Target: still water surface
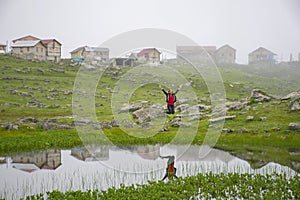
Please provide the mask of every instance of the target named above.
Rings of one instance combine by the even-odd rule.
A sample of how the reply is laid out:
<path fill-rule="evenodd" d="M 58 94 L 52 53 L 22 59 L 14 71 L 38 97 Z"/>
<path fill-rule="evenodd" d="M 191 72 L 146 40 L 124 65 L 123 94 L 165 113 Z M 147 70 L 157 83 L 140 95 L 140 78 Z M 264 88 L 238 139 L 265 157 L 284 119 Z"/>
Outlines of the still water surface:
<path fill-rule="evenodd" d="M 217 173 L 226 173 L 230 172 L 245 173 L 259 173 L 264 174 L 276 172 L 277 173 L 285 173 L 292 177 L 296 172 L 289 168 L 275 163 L 270 163 L 258 169 L 252 169 L 246 161 L 233 156 L 227 152 L 215 149 L 213 149 L 205 156 L 202 155 L 200 146 L 191 146 L 186 152 L 183 146 L 168 145 L 170 146 L 148 145 L 146 146 L 128 146 L 124 147 L 100 146 L 93 146 L 90 150 L 92 149 L 92 154 L 84 148 L 75 148 L 68 150 L 51 150 L 22 153 L 0 158 L 0 198 L 15 199 L 54 190 L 66 191 L 71 190 L 82 190 L 95 189 L 104 190 L 113 186 L 118 187 L 121 183 L 126 185 L 147 183 L 148 180 L 155 181 L 160 180 L 164 177 L 168 159 L 163 159 L 159 156 L 175 156 L 175 166 L 177 169 L 176 175 L 182 177 L 210 172 Z"/>

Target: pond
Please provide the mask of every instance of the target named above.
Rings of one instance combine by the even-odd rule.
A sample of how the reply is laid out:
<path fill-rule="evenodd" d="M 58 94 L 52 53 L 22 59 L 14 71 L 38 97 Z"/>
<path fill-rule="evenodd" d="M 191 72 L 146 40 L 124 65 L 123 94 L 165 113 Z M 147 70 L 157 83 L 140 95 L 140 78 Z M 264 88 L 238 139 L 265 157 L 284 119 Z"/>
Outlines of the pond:
<path fill-rule="evenodd" d="M 185 146 L 166 145 L 166 146 L 155 145 L 137 146 L 96 146 L 88 147 L 89 151 L 83 147 L 79 147 L 67 150 L 51 149 L 44 151 L 40 151 L 21 153 L 5 157 L 0 157 L 0 198 L 13 199 L 18 199 L 27 196 L 54 190 L 64 191 L 73 190 L 79 190 L 83 191 L 96 189 L 103 190 L 113 186 L 118 187 L 121 183 L 126 185 L 147 183 L 148 180 L 155 181 L 160 180 L 164 177 L 169 160 L 159 156 L 175 156 L 174 166 L 177 168 L 176 175 L 182 177 L 210 172 L 217 173 L 227 173 L 231 172 L 244 173 L 254 173 L 269 174 L 274 172 L 279 173 L 285 173 L 289 176 L 293 176 L 298 173 L 288 167 L 273 163 L 269 163 L 258 169 L 252 169 L 248 162 L 234 156 L 227 152 L 215 149 L 211 149 L 207 155 L 202 156 L 203 146 L 190 146 L 186 151 Z"/>

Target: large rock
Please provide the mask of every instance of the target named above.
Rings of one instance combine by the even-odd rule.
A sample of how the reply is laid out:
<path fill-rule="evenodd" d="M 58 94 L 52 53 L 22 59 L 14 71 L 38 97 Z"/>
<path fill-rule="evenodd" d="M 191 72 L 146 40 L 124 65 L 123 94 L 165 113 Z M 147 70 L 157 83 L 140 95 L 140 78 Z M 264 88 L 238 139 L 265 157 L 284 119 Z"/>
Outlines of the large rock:
<path fill-rule="evenodd" d="M 293 130 L 299 130 L 300 128 L 300 122 L 293 122 L 288 125 L 288 129 Z"/>
<path fill-rule="evenodd" d="M 162 105 L 154 104 L 147 108 L 142 108 L 138 110 L 137 110 L 132 113 L 133 117 L 137 119 L 137 123 L 141 124 L 149 121 L 153 119 L 155 119 L 159 117 L 164 117 L 166 114 Z"/>
<path fill-rule="evenodd" d="M 300 91 L 295 91 L 289 94 L 284 97 L 281 98 L 281 100 L 287 100 L 291 99 L 300 98 Z"/>
<path fill-rule="evenodd" d="M 225 104 L 228 110 L 240 110 L 244 108 L 245 107 L 245 103 L 237 102 L 226 102 Z"/>
<path fill-rule="evenodd" d="M 33 117 L 29 116 L 29 117 L 20 118 L 19 121 L 19 123 L 23 124 L 24 123 L 36 123 L 39 121 Z"/>
<path fill-rule="evenodd" d="M 176 118 L 170 122 L 170 125 L 173 127 L 187 127 L 191 126 L 191 123 L 186 122 L 182 122 L 181 118 Z"/>
<path fill-rule="evenodd" d="M 298 98 L 297 98 L 291 101 L 288 106 L 290 110 L 294 111 L 299 110 L 300 110 L 300 97 Z"/>
<path fill-rule="evenodd" d="M 253 100 L 257 103 L 263 102 L 267 102 L 271 100 L 272 98 L 272 97 L 268 95 L 264 92 L 258 89 L 253 89 L 251 92 L 250 99 L 255 99 Z"/>
<path fill-rule="evenodd" d="M 143 108 L 143 106 L 138 104 L 132 104 L 130 105 L 126 105 L 120 109 L 119 113 L 133 112 L 142 108 Z"/>
<path fill-rule="evenodd" d="M 72 126 L 65 124 L 57 124 L 46 122 L 45 122 L 41 124 L 42 129 L 47 130 L 51 130 L 66 129 L 72 129 Z"/>
<path fill-rule="evenodd" d="M 208 120 L 211 122 L 209 123 L 214 123 L 224 120 L 231 120 L 236 118 L 236 116 L 234 115 L 232 116 L 224 116 L 215 118 Z"/>

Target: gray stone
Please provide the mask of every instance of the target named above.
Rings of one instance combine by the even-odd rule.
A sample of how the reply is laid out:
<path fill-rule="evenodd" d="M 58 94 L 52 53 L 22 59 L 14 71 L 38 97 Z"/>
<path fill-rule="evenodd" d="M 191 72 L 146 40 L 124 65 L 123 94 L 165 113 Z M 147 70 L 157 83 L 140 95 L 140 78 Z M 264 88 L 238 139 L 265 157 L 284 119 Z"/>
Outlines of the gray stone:
<path fill-rule="evenodd" d="M 39 121 L 33 117 L 29 116 L 30 117 L 26 117 L 19 119 L 19 123 L 23 124 L 24 123 L 36 123 Z"/>
<path fill-rule="evenodd" d="M 254 116 L 247 116 L 246 121 L 253 121 L 254 120 Z"/>
<path fill-rule="evenodd" d="M 16 90 L 10 90 L 9 94 L 12 95 L 18 94 L 18 91 Z"/>
<path fill-rule="evenodd" d="M 221 130 L 221 133 L 226 134 L 234 132 L 233 131 L 233 130 L 225 128 Z"/>
<path fill-rule="evenodd" d="M 299 130 L 300 128 L 300 122 L 293 122 L 289 124 L 288 127 L 289 130 Z"/>
<path fill-rule="evenodd" d="M 245 104 L 240 102 L 226 102 L 225 104 L 228 110 L 240 110 L 244 108 Z"/>
<path fill-rule="evenodd" d="M 176 118 L 170 122 L 171 126 L 174 127 L 188 127 L 192 124 L 186 122 L 182 122 L 181 119 L 182 118 Z"/>
<path fill-rule="evenodd" d="M 36 69 L 38 72 L 45 73 L 45 71 L 43 69 L 39 68 Z"/>
<path fill-rule="evenodd" d="M 295 91 L 291 93 L 286 96 L 281 98 L 281 100 L 287 100 L 291 99 L 300 98 L 300 89 L 299 91 Z"/>
<path fill-rule="evenodd" d="M 13 122 L 9 122 L 7 123 L 3 123 L 1 127 L 7 130 L 18 130 L 19 128 L 20 127 L 16 124 L 11 123 Z"/>
<path fill-rule="evenodd" d="M 271 100 L 273 98 L 262 91 L 258 89 L 253 89 L 251 92 L 250 99 L 253 98 L 256 103 L 267 102 Z"/>
<path fill-rule="evenodd" d="M 168 131 L 168 127 L 166 126 L 163 127 L 163 128 L 158 131 L 159 132 L 164 132 Z"/>
<path fill-rule="evenodd" d="M 267 119 L 267 117 L 263 117 L 265 116 L 261 117 L 260 116 L 260 121 L 266 121 Z"/>
<path fill-rule="evenodd" d="M 127 105 L 121 108 L 119 112 L 117 113 L 120 113 L 133 112 L 142 108 L 143 108 L 143 106 L 138 104 L 130 104 L 132 105 Z"/>
<path fill-rule="evenodd" d="M 212 119 L 208 120 L 211 122 L 209 123 L 214 123 L 224 120 L 231 120 L 236 118 L 236 116 L 234 115 L 232 116 L 224 116 Z"/>
<path fill-rule="evenodd" d="M 291 101 L 288 106 L 291 111 L 295 111 L 300 110 L 300 97 L 298 98 L 297 98 Z"/>

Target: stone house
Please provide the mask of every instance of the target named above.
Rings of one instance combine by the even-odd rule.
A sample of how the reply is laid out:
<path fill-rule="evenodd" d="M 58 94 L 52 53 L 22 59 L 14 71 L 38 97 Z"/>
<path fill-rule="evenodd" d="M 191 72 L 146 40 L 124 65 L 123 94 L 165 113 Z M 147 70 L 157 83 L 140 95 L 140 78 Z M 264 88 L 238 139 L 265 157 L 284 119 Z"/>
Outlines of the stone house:
<path fill-rule="evenodd" d="M 0 44 L 0 53 L 3 54 L 7 52 L 7 45 L 3 44 Z"/>
<path fill-rule="evenodd" d="M 70 52 L 72 60 L 73 59 L 81 59 L 87 61 L 93 61 L 108 62 L 109 60 L 109 50 L 108 48 L 98 47 L 94 47 L 84 46 L 82 47 L 76 48 L 76 49 Z"/>
<path fill-rule="evenodd" d="M 84 45 L 83 47 L 79 47 L 70 52 L 71 56 L 71 59 L 83 59 L 83 54 L 82 54 L 85 47 Z"/>
<path fill-rule="evenodd" d="M 227 44 L 217 49 L 214 54 L 214 58 L 217 63 L 228 63 L 232 64 L 235 63 L 236 57 L 236 50 Z"/>
<path fill-rule="evenodd" d="M 265 48 L 261 47 L 259 47 L 259 48 L 255 50 L 248 54 L 248 63 L 251 64 L 275 64 L 276 60 L 275 58 L 276 54 Z"/>
<path fill-rule="evenodd" d="M 44 39 L 40 41 L 46 46 L 46 56 L 47 60 L 56 62 L 60 62 L 61 58 L 61 48 L 62 44 L 56 40 L 54 39 Z"/>
<path fill-rule="evenodd" d="M 45 53 L 46 58 L 40 59 L 37 60 L 47 60 L 56 62 L 60 62 L 61 58 L 61 50 L 62 44 L 55 39 L 40 39 L 36 37 L 29 35 L 27 36 L 16 39 L 11 42 L 13 42 L 12 49 L 13 47 L 13 55 L 20 57 L 20 54 L 16 55 L 14 52 L 16 52 L 14 49 L 16 45 L 17 44 L 18 44 L 22 41 L 41 41 L 41 42 L 44 46 L 46 48 Z M 31 59 L 31 57 L 41 57 L 41 55 L 34 55 L 35 54 L 40 54 L 40 52 L 30 52 L 33 54 L 27 58 L 23 56 L 21 57 L 27 59 Z"/>
<path fill-rule="evenodd" d="M 210 62 L 212 58 L 213 58 L 216 51 L 216 46 L 176 46 L 176 50 L 177 56 L 176 55 L 177 61 L 178 62 L 185 63 L 189 61 L 190 62 Z"/>
<path fill-rule="evenodd" d="M 161 52 L 160 52 L 155 48 L 147 48 L 142 50 L 137 54 L 137 56 L 138 62 L 143 63 L 159 64 L 160 62 L 160 58 Z"/>
<path fill-rule="evenodd" d="M 42 40 L 27 40 L 21 41 L 23 40 L 19 40 L 17 41 L 11 45 L 12 49 L 12 54 L 17 57 L 29 60 L 33 60 L 44 61 L 46 60 L 46 46 L 40 41 Z"/>

